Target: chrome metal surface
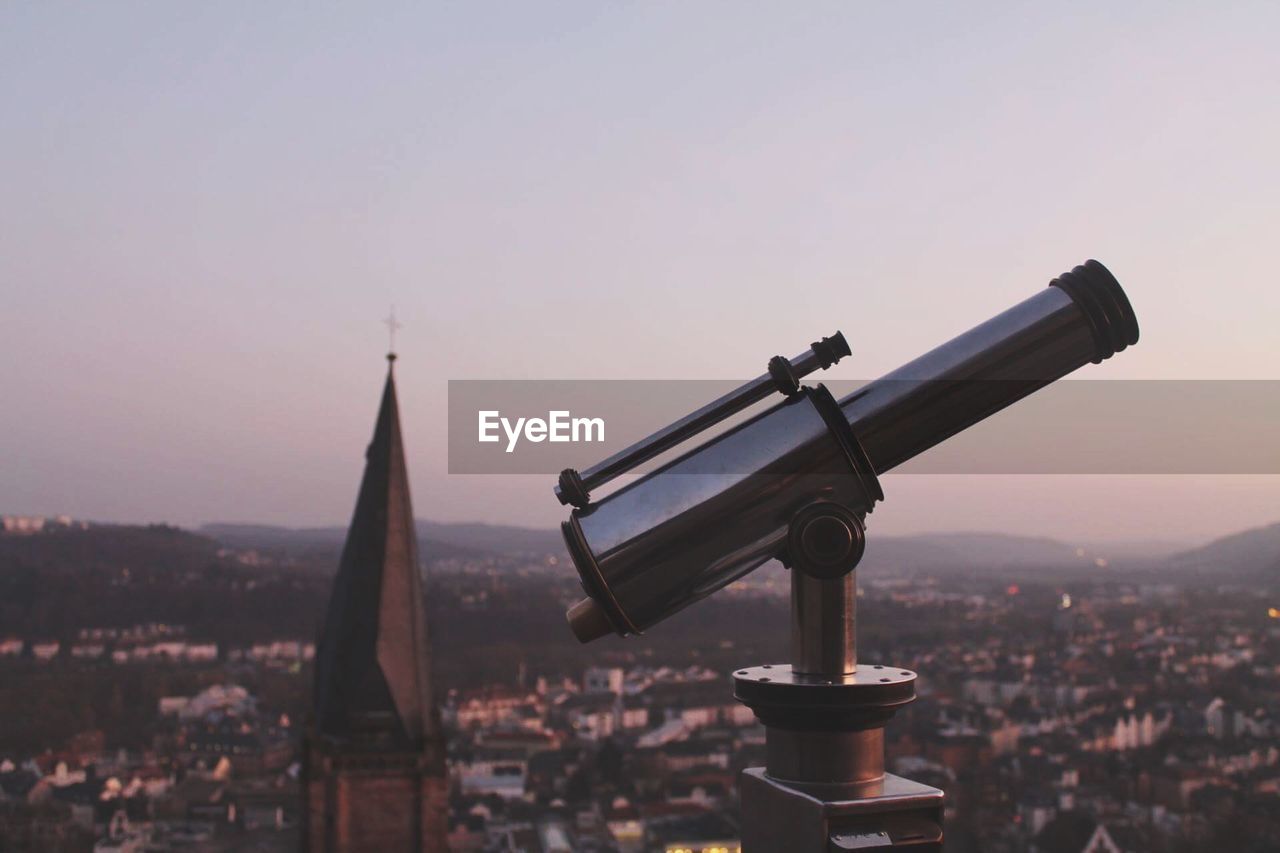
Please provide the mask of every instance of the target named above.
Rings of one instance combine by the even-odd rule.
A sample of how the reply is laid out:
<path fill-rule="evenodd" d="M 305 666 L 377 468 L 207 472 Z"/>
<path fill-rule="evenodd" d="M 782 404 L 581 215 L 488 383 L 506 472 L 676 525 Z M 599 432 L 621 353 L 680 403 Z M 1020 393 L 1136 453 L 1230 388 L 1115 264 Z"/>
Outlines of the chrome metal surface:
<path fill-rule="evenodd" d="M 565 535 L 587 593 L 603 607 L 618 633 L 636 633 L 728 584 L 782 552 L 792 518 L 805 504 L 824 498 L 863 514 L 880 491 L 872 478 L 869 484 L 855 469 L 846 440 L 829 425 L 828 417 L 847 434 L 833 399 L 821 386 L 802 392 L 719 435 L 640 480 L 572 513 Z"/>
<path fill-rule="evenodd" d="M 860 786 L 881 780 L 884 775 L 884 729 L 880 727 L 853 731 L 796 731 L 772 727 L 766 729 L 766 769 L 772 779 L 801 783 Z"/>
<path fill-rule="evenodd" d="M 828 678 L 796 673 L 790 665 L 751 666 L 733 673 L 734 698 L 749 706 L 767 728 L 849 730 L 883 726 L 897 710 L 915 699 L 916 672 L 885 665 L 859 664 L 852 675 Z"/>
<path fill-rule="evenodd" d="M 839 679 L 854 673 L 857 667 L 856 642 L 856 571 L 834 579 L 819 579 L 797 570 L 791 570 L 791 669 L 796 673 Z"/>
<path fill-rule="evenodd" d="M 837 701 L 833 697 L 836 692 L 847 693 L 843 688 L 854 687 L 860 691 L 852 701 L 860 703 L 865 702 L 869 694 L 878 694 L 889 688 L 897 695 L 914 696 L 912 685 L 918 676 L 913 670 L 888 665 L 863 663 L 857 665 L 853 673 L 840 677 L 816 676 L 796 671 L 793 666 L 784 664 L 768 664 L 740 669 L 734 672 L 735 683 L 752 684 L 755 692 L 783 687 L 804 689 L 812 699 L 827 704 Z"/>
<path fill-rule="evenodd" d="M 840 406 L 878 474 L 891 469 L 1087 363 L 1100 361 L 1138 340 L 1137 322 L 1120 286 L 1101 264 L 1093 260 L 1054 280 L 1054 285 L 841 399 Z"/>

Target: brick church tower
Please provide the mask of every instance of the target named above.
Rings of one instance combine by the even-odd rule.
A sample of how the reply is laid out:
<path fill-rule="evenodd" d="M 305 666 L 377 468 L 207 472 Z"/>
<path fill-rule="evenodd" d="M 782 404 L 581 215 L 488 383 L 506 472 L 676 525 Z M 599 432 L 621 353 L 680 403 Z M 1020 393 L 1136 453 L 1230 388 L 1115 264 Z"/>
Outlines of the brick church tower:
<path fill-rule="evenodd" d="M 429 640 L 412 507 L 400 429 L 392 353 L 385 386 L 354 514 L 336 575 L 316 659 L 314 706 L 304 755 L 302 849 L 306 853 L 446 851 L 448 783 L 439 715 L 431 685 Z"/>

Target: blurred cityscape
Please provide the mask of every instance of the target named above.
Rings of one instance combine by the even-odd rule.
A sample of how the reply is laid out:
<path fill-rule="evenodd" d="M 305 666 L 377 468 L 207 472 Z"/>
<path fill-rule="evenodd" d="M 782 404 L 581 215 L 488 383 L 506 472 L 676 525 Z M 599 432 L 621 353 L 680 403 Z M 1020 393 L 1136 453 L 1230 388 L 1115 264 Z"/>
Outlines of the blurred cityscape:
<path fill-rule="evenodd" d="M 920 695 L 886 730 L 892 770 L 946 790 L 948 851 L 1259 851 L 1280 849 L 1280 532 L 1278 525 L 1173 555 L 1120 555 L 1043 540 L 974 536 L 874 539 L 860 578 L 860 657 L 918 670 Z M 0 851 L 294 850 L 299 845 L 301 748 L 311 702 L 315 644 L 344 531 L 216 525 L 202 530 L 91 525 L 71 519 L 5 517 L 0 538 Z M 736 667 L 786 659 L 787 573 L 771 565 L 642 637 L 578 646 L 563 623 L 562 610 L 581 593 L 553 532 L 420 524 L 435 674 L 448 741 L 450 847 L 462 851 L 737 851 L 735 780 L 740 769 L 763 763 L 763 729 L 732 697 L 728 676 Z"/>

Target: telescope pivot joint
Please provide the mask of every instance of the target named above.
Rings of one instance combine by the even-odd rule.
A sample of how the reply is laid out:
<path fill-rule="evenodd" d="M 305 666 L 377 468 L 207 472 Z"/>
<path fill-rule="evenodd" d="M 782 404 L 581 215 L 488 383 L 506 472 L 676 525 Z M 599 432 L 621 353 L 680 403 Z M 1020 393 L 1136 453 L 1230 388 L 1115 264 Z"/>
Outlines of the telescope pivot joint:
<path fill-rule="evenodd" d="M 865 550 L 865 527 L 861 517 L 839 503 L 824 501 L 812 504 L 799 511 L 789 524 L 786 560 L 789 567 L 820 580 L 830 580 L 843 577 L 855 569 Z"/>

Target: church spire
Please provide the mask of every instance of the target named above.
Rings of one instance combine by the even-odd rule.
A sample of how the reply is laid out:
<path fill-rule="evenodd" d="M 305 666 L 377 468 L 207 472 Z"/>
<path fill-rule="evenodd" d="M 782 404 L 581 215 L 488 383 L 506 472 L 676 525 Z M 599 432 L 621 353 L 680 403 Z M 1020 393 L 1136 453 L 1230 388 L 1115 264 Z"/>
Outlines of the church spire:
<path fill-rule="evenodd" d="M 430 647 L 416 536 L 398 410 L 392 346 L 381 403 L 354 512 L 331 595 L 316 658 L 314 712 L 303 755 L 303 811 L 300 848 L 308 853 L 362 853 L 373 850 L 443 853 L 447 850 L 449 789 L 443 737 L 430 680 Z"/>
<path fill-rule="evenodd" d="M 388 371 L 373 437 L 366 454 L 366 468 L 332 592 L 316 662 L 315 721 L 319 736 L 374 746 L 432 748 L 440 740 L 440 727 L 430 681 L 429 643 L 416 536 L 398 411 L 393 350 L 388 353 Z M 394 317 L 389 324 L 394 334 Z"/>

